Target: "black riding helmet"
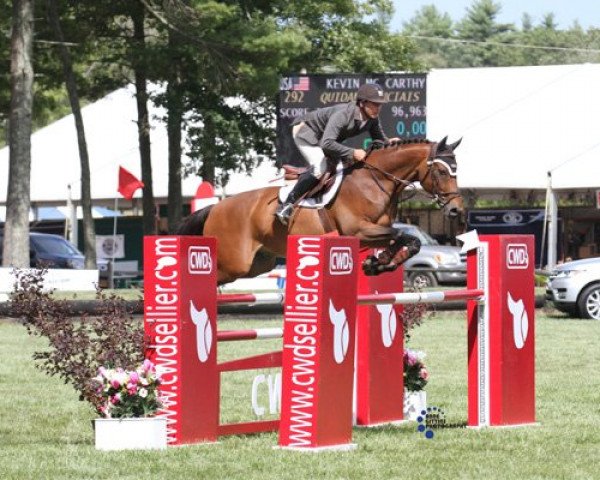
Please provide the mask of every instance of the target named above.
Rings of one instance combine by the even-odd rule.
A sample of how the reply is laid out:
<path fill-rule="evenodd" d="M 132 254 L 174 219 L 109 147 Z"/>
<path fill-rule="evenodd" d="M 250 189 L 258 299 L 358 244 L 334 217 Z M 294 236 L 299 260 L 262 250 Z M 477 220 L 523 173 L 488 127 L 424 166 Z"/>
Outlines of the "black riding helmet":
<path fill-rule="evenodd" d="M 382 89 L 379 85 L 367 83 L 360 86 L 357 92 L 357 102 L 362 101 L 368 101 L 382 104 L 388 102 L 385 98 L 384 93 Z"/>

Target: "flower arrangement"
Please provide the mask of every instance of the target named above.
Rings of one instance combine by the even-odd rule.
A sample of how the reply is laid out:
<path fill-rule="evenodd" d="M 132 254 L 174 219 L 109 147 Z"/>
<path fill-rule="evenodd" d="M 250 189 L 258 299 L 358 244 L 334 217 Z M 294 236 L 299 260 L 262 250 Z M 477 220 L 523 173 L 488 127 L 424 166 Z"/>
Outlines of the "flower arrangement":
<path fill-rule="evenodd" d="M 128 371 L 121 368 L 111 369 L 100 367 L 97 376 L 91 380 L 101 401 L 95 406 L 98 413 L 105 418 L 115 418 L 148 417 L 153 416 L 162 405 L 159 395 L 158 388 L 160 384 L 160 379 L 156 372 L 154 364 L 146 358 L 139 368 L 132 371 Z"/>
<path fill-rule="evenodd" d="M 411 391 L 419 391 L 424 389 L 428 381 L 429 375 L 428 371 L 424 363 L 425 353 L 421 351 L 414 351 L 409 349 L 405 349 L 403 358 L 404 368 L 404 385 L 406 390 Z"/>

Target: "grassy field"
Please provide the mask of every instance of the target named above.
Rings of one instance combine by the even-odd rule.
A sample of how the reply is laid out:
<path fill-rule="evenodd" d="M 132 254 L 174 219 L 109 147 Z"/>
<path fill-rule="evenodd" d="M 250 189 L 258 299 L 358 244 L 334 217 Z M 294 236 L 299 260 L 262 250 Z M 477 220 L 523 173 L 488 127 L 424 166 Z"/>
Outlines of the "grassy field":
<path fill-rule="evenodd" d="M 474 478 L 483 479 L 600 478 L 597 465 L 600 458 L 600 322 L 565 319 L 557 314 L 538 310 L 536 327 L 537 355 L 537 411 L 539 427 L 473 430 L 462 428 L 437 430 L 432 440 L 417 432 L 415 422 L 392 428 L 354 429 L 354 440 L 359 446 L 354 452 L 310 454 L 275 450 L 277 434 L 264 434 L 247 437 L 225 437 L 217 444 L 171 448 L 163 452 L 136 452 L 100 453 L 94 449 L 91 421 L 94 416 L 87 404 L 77 401 L 77 393 L 58 379 L 47 377 L 35 368 L 31 355 L 37 349 L 43 348 L 42 341 L 28 337 L 23 327 L 12 321 L 0 321 L 0 475 L 2 479 L 217 479 L 375 479 L 379 478 L 436 479 Z M 466 423 L 466 329 L 464 312 L 439 312 L 414 331 L 409 347 L 426 351 L 431 378 L 427 387 L 428 403 L 444 408 L 448 423 Z M 223 406 L 223 420 L 250 419 L 250 379 L 224 379 L 227 398 Z M 279 341 L 239 342 L 228 344 L 229 350 L 222 349 L 223 358 L 276 349 Z M 252 321 L 238 321 L 239 317 L 223 316 L 221 328 L 273 326 L 273 317 Z"/>

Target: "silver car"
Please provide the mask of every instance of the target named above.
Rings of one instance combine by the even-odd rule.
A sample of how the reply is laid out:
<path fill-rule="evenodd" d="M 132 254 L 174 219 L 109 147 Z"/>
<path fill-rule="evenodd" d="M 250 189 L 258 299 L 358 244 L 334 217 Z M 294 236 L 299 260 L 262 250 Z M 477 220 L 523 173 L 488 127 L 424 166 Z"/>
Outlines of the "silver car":
<path fill-rule="evenodd" d="M 558 265 L 548 278 L 546 292 L 546 299 L 553 302 L 554 306 L 559 310 L 581 318 L 588 318 L 600 320 L 600 257 L 596 257 L 568 262 Z"/>
<path fill-rule="evenodd" d="M 405 283 L 410 287 L 417 288 L 434 287 L 440 284 L 466 284 L 466 255 L 460 253 L 460 247 L 455 246 L 441 245 L 425 231 L 415 225 L 394 222 L 393 227 L 418 238 L 421 243 L 421 248 L 418 254 L 406 261 L 403 265 L 405 269 Z"/>

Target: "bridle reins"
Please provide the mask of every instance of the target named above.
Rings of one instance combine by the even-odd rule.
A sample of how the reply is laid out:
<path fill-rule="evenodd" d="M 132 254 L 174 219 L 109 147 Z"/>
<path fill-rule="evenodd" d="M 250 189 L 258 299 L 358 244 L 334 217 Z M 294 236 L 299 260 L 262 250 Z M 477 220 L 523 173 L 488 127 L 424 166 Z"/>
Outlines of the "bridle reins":
<path fill-rule="evenodd" d="M 448 167 L 449 172 L 451 172 L 448 162 L 443 159 L 446 158 L 454 160 L 455 156 L 453 152 L 445 153 L 437 153 L 438 143 L 430 143 L 430 151 L 427 160 L 428 169 L 422 179 L 407 180 L 399 178 L 392 174 L 372 164 L 368 163 L 368 158 L 375 149 L 369 149 L 366 157 L 360 162 L 364 168 L 369 170 L 373 179 L 379 188 L 391 198 L 396 194 L 401 185 L 405 187 L 413 185 L 414 182 L 418 180 L 422 184 L 430 174 L 432 178 L 433 193 L 423 192 L 431 199 L 435 201 L 440 208 L 444 208 L 447 205 L 454 199 L 462 195 L 457 191 L 447 192 L 440 191 L 439 171 L 433 169 L 434 160 L 439 160 Z M 392 190 L 389 194 L 386 188 L 375 174 L 375 171 L 394 183 Z"/>

